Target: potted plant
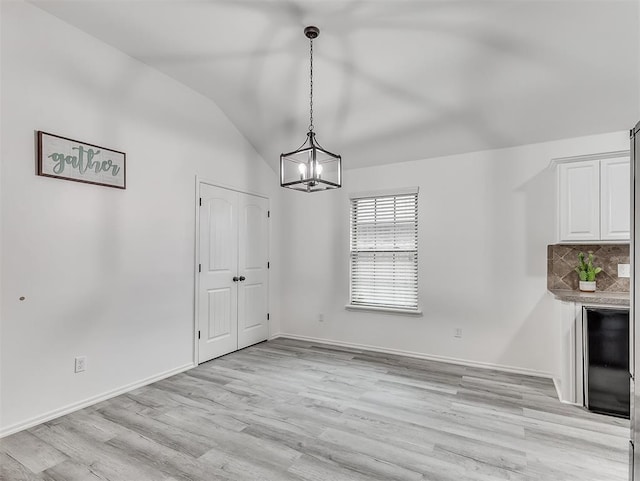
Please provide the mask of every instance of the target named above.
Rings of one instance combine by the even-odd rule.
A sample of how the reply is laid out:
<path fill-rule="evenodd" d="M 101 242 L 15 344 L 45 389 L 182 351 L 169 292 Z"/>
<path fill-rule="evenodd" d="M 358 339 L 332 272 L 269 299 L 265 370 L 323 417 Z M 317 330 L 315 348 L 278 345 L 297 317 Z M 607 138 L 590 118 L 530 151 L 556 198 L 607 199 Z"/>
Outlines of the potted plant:
<path fill-rule="evenodd" d="M 602 267 L 595 267 L 593 263 L 594 257 L 593 253 L 589 252 L 585 263 L 585 254 L 581 252 L 578 254 L 579 264 L 575 269 L 579 276 L 580 281 L 579 284 L 579 290 L 587 292 L 594 292 L 596 289 L 596 275 L 602 271 Z"/>

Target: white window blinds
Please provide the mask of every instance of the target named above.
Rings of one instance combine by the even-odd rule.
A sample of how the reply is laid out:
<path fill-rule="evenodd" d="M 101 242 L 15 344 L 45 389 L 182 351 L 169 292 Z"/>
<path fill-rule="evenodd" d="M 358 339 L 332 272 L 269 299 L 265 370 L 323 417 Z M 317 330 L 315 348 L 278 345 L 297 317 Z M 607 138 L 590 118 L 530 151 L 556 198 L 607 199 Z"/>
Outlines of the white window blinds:
<path fill-rule="evenodd" d="M 351 278 L 350 301 L 351 305 L 413 310 L 418 310 L 418 196 L 417 192 L 363 197 L 351 198 Z"/>

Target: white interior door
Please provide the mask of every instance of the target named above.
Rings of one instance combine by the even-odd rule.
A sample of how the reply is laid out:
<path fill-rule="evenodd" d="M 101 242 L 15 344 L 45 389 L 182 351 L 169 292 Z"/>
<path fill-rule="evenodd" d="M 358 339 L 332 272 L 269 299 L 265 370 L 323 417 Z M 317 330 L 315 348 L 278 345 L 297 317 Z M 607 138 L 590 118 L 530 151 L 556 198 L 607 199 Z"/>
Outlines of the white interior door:
<path fill-rule="evenodd" d="M 267 320 L 268 300 L 268 200 L 261 197 L 245 194 L 239 194 L 239 245 L 238 270 L 241 280 L 238 287 L 238 348 L 242 348 L 267 339 L 268 335 L 268 324 Z"/>
<path fill-rule="evenodd" d="M 238 283 L 232 279 L 237 275 L 238 249 L 238 193 L 236 192 L 200 183 L 201 206 L 200 211 L 200 274 L 198 307 L 199 331 L 199 359 L 200 363 L 236 350 L 237 342 Z"/>
<path fill-rule="evenodd" d="M 267 311 L 268 299 L 268 199 L 201 183 L 200 188 L 201 201 L 199 231 L 200 270 L 198 300 L 199 341 L 198 359 L 201 363 L 267 339 L 268 335 Z"/>

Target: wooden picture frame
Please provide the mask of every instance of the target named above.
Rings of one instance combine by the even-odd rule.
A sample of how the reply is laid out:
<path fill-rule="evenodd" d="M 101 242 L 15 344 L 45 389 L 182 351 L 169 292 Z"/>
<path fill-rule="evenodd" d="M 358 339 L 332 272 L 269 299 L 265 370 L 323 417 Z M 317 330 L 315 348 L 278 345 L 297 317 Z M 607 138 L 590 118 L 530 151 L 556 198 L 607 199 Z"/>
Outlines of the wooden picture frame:
<path fill-rule="evenodd" d="M 37 131 L 37 175 L 96 185 L 122 189 L 126 189 L 126 153 L 56 135 L 41 131 Z"/>

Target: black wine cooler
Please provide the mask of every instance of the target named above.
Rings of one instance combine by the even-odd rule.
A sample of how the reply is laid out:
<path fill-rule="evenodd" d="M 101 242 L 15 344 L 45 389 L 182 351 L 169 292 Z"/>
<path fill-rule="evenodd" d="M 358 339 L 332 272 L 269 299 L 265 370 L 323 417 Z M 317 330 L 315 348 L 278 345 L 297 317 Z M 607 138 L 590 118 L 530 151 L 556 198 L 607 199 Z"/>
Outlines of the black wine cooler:
<path fill-rule="evenodd" d="M 585 405 L 590 411 L 622 417 L 629 418 L 630 410 L 629 331 L 629 309 L 601 308 L 585 308 L 585 329 L 586 333 L 585 366 Z"/>

